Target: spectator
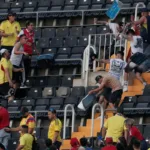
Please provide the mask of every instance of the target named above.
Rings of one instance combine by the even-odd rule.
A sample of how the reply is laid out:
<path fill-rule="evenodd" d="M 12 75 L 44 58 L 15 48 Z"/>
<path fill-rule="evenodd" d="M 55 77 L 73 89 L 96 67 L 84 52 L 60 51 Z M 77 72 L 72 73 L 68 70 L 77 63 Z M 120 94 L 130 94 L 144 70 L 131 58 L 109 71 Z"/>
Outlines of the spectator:
<path fill-rule="evenodd" d="M 16 17 L 16 13 L 12 12 L 9 12 L 7 18 L 7 20 L 3 21 L 0 26 L 0 30 L 2 38 L 1 43 L 1 48 L 3 48 L 9 50 L 10 54 L 12 50 L 17 38 L 17 36 L 20 31 L 21 30 L 20 25 L 16 20 L 15 22 Z"/>
<path fill-rule="evenodd" d="M 120 143 L 125 147 L 123 148 L 127 149 L 127 142 L 125 138 L 126 137 L 121 136 L 123 137 L 119 137 L 118 142 L 119 143 Z"/>
<path fill-rule="evenodd" d="M 116 79 L 116 78 L 111 75 L 107 75 L 104 77 L 103 77 L 99 75 L 100 76 L 98 76 L 95 78 L 96 82 L 100 84 L 101 85 L 97 88 L 93 90 L 89 91 L 88 95 L 89 94 L 91 94 L 96 93 L 100 91 L 106 87 L 111 89 L 112 91 L 111 95 L 110 96 L 109 101 L 108 101 L 111 108 L 114 108 L 114 104 L 116 108 L 117 106 L 118 108 L 118 104 L 119 105 L 122 94 L 122 87 L 120 81 Z M 105 103 L 107 103 L 106 101 Z"/>
<path fill-rule="evenodd" d="M 107 119 L 102 130 L 102 137 L 104 138 L 111 137 L 113 138 L 113 142 L 116 143 L 118 142 L 119 137 L 120 137 L 124 134 L 125 139 L 127 140 L 127 136 L 128 134 L 127 129 L 124 123 L 125 119 L 123 115 L 123 109 L 122 107 L 118 107 L 117 112 L 118 113 L 114 116 Z"/>
<path fill-rule="evenodd" d="M 32 150 L 33 138 L 33 136 L 32 135 L 28 133 L 28 126 L 24 125 L 21 126 L 22 137 L 21 135 L 19 142 L 20 140 L 20 142 L 16 150 Z"/>
<path fill-rule="evenodd" d="M 17 132 L 21 131 L 22 127 L 21 129 L 21 126 L 24 125 L 28 126 L 28 132 L 29 134 L 33 134 L 33 132 L 35 128 L 35 119 L 29 112 L 28 108 L 26 107 L 22 107 L 20 112 L 22 116 L 22 119 L 20 123 L 20 126 L 19 126 L 15 128 L 6 128 L 5 130 L 9 132 Z"/>
<path fill-rule="evenodd" d="M 5 146 L 1 143 L 0 144 L 0 150 L 6 150 Z"/>
<path fill-rule="evenodd" d="M 107 137 L 105 141 L 106 146 L 101 149 L 104 150 L 116 150 L 116 148 L 113 144 L 113 140 L 112 137 Z"/>
<path fill-rule="evenodd" d="M 45 149 L 48 150 L 52 150 L 50 148 L 52 145 L 52 140 L 50 139 L 46 139 L 45 142 L 47 148 Z"/>
<path fill-rule="evenodd" d="M 116 145 L 116 149 L 119 150 L 125 150 L 124 146 L 122 145 L 124 144 L 119 143 Z"/>
<path fill-rule="evenodd" d="M 142 150 L 140 142 L 141 141 L 135 140 L 133 142 L 133 150 Z"/>
<path fill-rule="evenodd" d="M 80 141 L 80 148 L 79 146 L 78 150 L 86 150 L 87 143 L 87 139 L 85 138 L 81 138 Z"/>
<path fill-rule="evenodd" d="M 132 29 L 128 30 L 127 35 L 128 42 L 129 41 L 130 41 L 131 49 L 131 54 L 132 56 L 136 54 L 137 53 L 143 53 L 143 41 L 141 37 L 139 36 L 135 36 L 135 32 Z M 146 83 L 142 77 L 141 76 L 141 75 L 143 71 L 141 67 L 136 65 L 132 66 L 132 61 L 131 63 L 130 59 L 125 69 L 124 82 L 124 86 L 123 90 L 124 92 L 128 91 L 128 77 L 129 71 L 130 73 L 133 69 L 135 73 L 136 75 L 136 77 L 145 87 Z"/>
<path fill-rule="evenodd" d="M 147 148 L 147 144 L 143 136 L 140 132 L 137 127 L 132 124 L 134 124 L 134 120 L 133 119 L 129 119 L 129 118 L 125 120 L 125 124 L 127 128 L 129 131 L 130 138 L 134 137 L 141 142 L 141 150 L 147 150 L 148 146 Z"/>
<path fill-rule="evenodd" d="M 3 94 L 3 96 L 8 98 L 8 102 L 9 102 L 14 99 L 15 93 L 16 90 L 18 86 L 17 83 L 13 82 L 12 80 L 12 76 L 13 72 L 23 72 L 23 69 L 21 68 L 14 68 L 12 65 L 12 64 L 9 59 L 10 59 L 10 53 L 5 49 L 1 49 L 0 53 L 2 57 L 0 63 L 0 92 L 2 96 Z"/>
<path fill-rule="evenodd" d="M 2 105 L 0 101 L 0 143 L 4 145 L 7 150 L 8 146 L 8 141 L 10 137 L 10 133 L 5 131 L 6 126 L 8 129 L 9 125 L 9 114 L 7 110 L 8 109 L 5 109 Z"/>
<path fill-rule="evenodd" d="M 23 55 L 28 55 L 28 53 L 24 52 L 24 44 L 26 43 L 27 39 L 25 35 L 23 33 L 21 36 L 20 34 L 19 40 L 15 45 L 12 51 L 12 53 L 10 59 L 11 63 L 12 63 L 14 68 L 24 68 L 24 64 L 22 60 Z M 24 74 L 25 72 L 22 73 L 22 79 L 20 73 L 16 72 L 18 73 L 14 73 L 13 76 L 13 80 L 14 80 L 20 83 L 23 79 L 23 83 L 21 84 L 24 84 L 25 80 L 25 74 Z"/>
<path fill-rule="evenodd" d="M 36 50 L 37 51 L 35 46 L 34 33 L 33 28 L 34 30 L 33 25 L 33 23 L 29 21 L 27 21 L 26 24 L 26 29 L 21 30 L 21 31 L 18 36 L 19 38 L 19 36 L 24 34 L 25 36 L 26 34 L 27 40 L 26 44 L 24 44 L 24 52 L 28 54 L 29 55 L 25 55 L 24 57 L 24 61 L 25 69 L 26 76 L 28 76 L 30 68 L 32 53 L 33 55 L 33 50 Z M 38 55 L 38 52 L 37 53 Z"/>
<path fill-rule="evenodd" d="M 52 142 L 56 147 L 58 150 L 59 150 L 59 149 L 61 145 L 61 139 L 60 132 L 61 134 L 62 125 L 61 121 L 58 119 L 56 115 L 57 115 L 56 110 L 52 108 L 50 108 L 50 110 L 48 112 L 48 117 L 51 121 L 49 126 L 48 137 L 48 138 L 52 140 Z"/>
<path fill-rule="evenodd" d="M 77 138 L 71 138 L 70 144 L 71 146 L 71 150 L 78 150 L 78 149 L 80 145 L 80 144 Z"/>

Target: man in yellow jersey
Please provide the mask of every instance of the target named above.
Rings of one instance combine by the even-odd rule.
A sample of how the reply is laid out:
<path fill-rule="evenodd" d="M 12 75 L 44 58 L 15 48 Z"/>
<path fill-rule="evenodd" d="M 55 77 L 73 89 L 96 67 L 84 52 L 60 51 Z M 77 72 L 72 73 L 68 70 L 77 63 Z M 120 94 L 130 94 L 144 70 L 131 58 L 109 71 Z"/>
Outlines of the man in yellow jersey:
<path fill-rule="evenodd" d="M 2 57 L 0 61 L 0 95 L 5 97 L 8 98 L 8 102 L 14 99 L 15 91 L 17 89 L 17 85 L 16 83 L 12 81 L 12 76 L 13 72 L 21 72 L 24 70 L 21 68 L 14 68 L 11 62 L 10 61 L 10 54 L 7 49 L 1 49 L 0 52 L 1 57 Z"/>
<path fill-rule="evenodd" d="M 22 119 L 20 123 L 20 126 L 15 128 L 7 128 L 4 130 L 11 132 L 15 132 L 19 131 L 17 132 L 21 131 L 21 126 L 24 125 L 28 126 L 28 132 L 29 134 L 33 134 L 33 132 L 35 128 L 35 119 L 29 112 L 28 108 L 26 107 L 22 107 L 20 112 L 22 115 Z"/>
<path fill-rule="evenodd" d="M 16 17 L 16 13 L 10 11 L 8 14 L 7 19 L 8 20 L 3 21 L 0 26 L 0 32 L 2 37 L 1 42 L 1 48 L 5 48 L 5 49 L 9 50 L 10 54 L 12 50 L 15 43 L 17 39 L 17 37 L 21 29 L 19 22 L 15 21 Z"/>
<path fill-rule="evenodd" d="M 122 107 L 118 107 L 117 112 L 118 113 L 114 116 L 107 119 L 102 130 L 102 137 L 104 138 L 111 137 L 113 138 L 113 142 L 116 143 L 118 142 L 118 138 L 124 135 L 124 136 L 127 141 L 128 133 L 128 132 L 124 122 L 125 120 L 125 119 L 123 115 L 123 109 Z"/>
<path fill-rule="evenodd" d="M 20 138 L 19 142 L 20 142 L 16 150 L 32 150 L 33 138 L 33 136 L 32 135 L 28 133 L 28 126 L 24 125 L 23 125 L 21 127 L 22 136 Z"/>
<path fill-rule="evenodd" d="M 59 149 L 61 145 L 61 139 L 60 132 L 61 134 L 62 125 L 61 121 L 57 118 L 56 110 L 52 108 L 50 108 L 50 110 L 48 112 L 48 117 L 51 121 L 49 127 L 48 134 L 48 138 L 52 140 L 52 142 L 57 148 L 59 150 Z"/>

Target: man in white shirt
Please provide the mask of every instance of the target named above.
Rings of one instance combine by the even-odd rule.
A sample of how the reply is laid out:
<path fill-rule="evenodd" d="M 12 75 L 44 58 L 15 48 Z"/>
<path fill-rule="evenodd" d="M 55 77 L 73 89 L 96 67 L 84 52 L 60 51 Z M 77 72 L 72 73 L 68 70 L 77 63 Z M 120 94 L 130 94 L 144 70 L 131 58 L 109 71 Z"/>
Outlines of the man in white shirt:
<path fill-rule="evenodd" d="M 143 71 L 143 69 L 139 66 L 134 63 L 133 63 L 129 58 L 128 63 L 125 69 L 124 84 L 123 92 L 124 90 L 124 92 L 128 91 L 128 75 L 130 71 L 131 73 L 134 69 L 134 71 L 136 75 L 136 77 L 145 87 L 146 83 L 142 77 L 141 75 Z M 135 36 L 135 32 L 131 29 L 129 29 L 127 33 L 127 40 L 130 41 L 131 49 L 131 56 L 135 55 L 135 54 L 139 53 L 140 56 L 140 53 L 143 54 L 143 41 L 141 36 Z"/>

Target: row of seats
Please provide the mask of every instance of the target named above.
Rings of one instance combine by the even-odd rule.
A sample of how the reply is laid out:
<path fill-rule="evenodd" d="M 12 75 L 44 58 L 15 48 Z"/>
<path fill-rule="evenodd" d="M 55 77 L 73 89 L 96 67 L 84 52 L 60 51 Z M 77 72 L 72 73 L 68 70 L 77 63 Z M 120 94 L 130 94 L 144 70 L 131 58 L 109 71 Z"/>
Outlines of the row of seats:
<path fill-rule="evenodd" d="M 127 115 L 137 115 L 137 114 L 141 115 L 145 114 L 149 115 L 150 113 L 150 107 L 149 109 L 150 103 L 150 96 L 141 96 L 137 97 L 139 96 L 136 96 L 132 97 L 125 97 L 125 98 L 122 104 L 124 109 L 124 113 Z M 134 107 L 135 109 L 135 110 L 133 109 Z"/>
<path fill-rule="evenodd" d="M 17 12 L 22 12 L 20 11 L 26 12 L 41 11 L 45 11 L 49 10 L 53 11 L 66 10 L 73 10 L 77 9 L 78 10 L 95 9 L 100 9 L 106 7 L 104 6 L 109 7 L 111 3 L 112 5 L 112 0 L 56 0 L 45 0 L 43 4 L 43 2 L 42 0 L 34 1 L 28 1 L 20 0 L 22 1 L 11 3 L 13 4 L 6 3 L 2 3 L 2 5 L 0 5 L 3 10 L 0 11 L 3 12 L 7 12 L 8 9 L 10 9 Z M 139 1 L 147 3 L 148 2 L 150 2 L 149 0 L 148 1 L 146 0 L 120 0 L 124 3 L 127 4 L 126 7 L 131 5 L 132 4 L 139 2 Z"/>
<path fill-rule="evenodd" d="M 77 27 L 73 27 L 69 28 L 71 27 L 59 28 L 46 28 L 40 29 L 42 28 L 36 28 L 35 31 L 35 38 L 38 39 L 42 37 L 45 38 L 54 38 L 55 36 L 58 37 L 77 36 L 75 37 L 80 36 L 78 37 L 83 36 L 88 36 L 90 34 L 100 34 L 109 33 L 110 31 L 109 27 L 107 26 L 98 26 L 94 25 L 96 26 L 91 26 L 83 27 L 79 26 Z"/>

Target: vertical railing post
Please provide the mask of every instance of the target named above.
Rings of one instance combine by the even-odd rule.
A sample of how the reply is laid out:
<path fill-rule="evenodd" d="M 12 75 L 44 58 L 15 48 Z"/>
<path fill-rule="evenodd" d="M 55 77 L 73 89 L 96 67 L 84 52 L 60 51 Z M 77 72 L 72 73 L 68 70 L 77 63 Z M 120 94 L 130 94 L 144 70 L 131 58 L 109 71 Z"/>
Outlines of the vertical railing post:
<path fill-rule="evenodd" d="M 134 18 L 136 22 L 137 20 L 138 9 L 140 5 L 144 8 L 145 8 L 145 4 L 141 2 L 139 3 L 137 3 L 135 10 L 135 17 Z"/>

